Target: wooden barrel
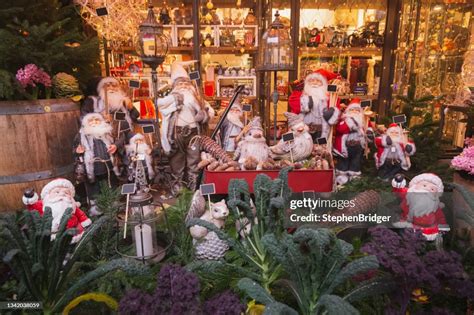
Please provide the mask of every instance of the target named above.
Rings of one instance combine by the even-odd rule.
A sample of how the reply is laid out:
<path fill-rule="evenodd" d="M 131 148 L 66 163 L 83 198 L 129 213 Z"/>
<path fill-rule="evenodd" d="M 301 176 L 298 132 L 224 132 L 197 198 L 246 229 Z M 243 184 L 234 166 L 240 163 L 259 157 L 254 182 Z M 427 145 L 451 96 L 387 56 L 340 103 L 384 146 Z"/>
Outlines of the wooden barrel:
<path fill-rule="evenodd" d="M 24 208 L 22 201 L 23 191 L 28 188 L 34 188 L 39 194 L 43 186 L 52 179 L 59 177 L 63 177 L 71 179 L 74 169 L 72 150 L 74 137 L 78 131 L 79 104 L 67 99 L 51 99 L 49 100 L 19 101 L 10 101 L 0 102 L 0 211 L 12 211 Z"/>

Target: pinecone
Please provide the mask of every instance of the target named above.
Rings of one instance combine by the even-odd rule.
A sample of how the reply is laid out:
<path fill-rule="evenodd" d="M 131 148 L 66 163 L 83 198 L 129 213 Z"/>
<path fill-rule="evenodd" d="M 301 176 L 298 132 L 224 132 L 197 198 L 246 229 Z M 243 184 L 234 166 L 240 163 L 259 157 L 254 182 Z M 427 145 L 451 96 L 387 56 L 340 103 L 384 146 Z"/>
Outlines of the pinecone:
<path fill-rule="evenodd" d="M 202 259 L 217 260 L 223 257 L 225 253 L 229 248 L 228 244 L 224 241 L 220 239 L 215 232 L 210 231 L 205 238 L 205 240 L 201 242 L 197 242 L 195 245 L 195 254 L 197 259 Z"/>
<path fill-rule="evenodd" d="M 53 92 L 57 98 L 69 98 L 81 94 L 79 86 L 77 79 L 73 76 L 63 72 L 59 72 L 52 78 Z"/>
<path fill-rule="evenodd" d="M 202 136 L 198 135 L 193 138 L 190 143 L 190 147 L 195 145 L 199 146 L 200 150 L 207 152 L 213 157 L 221 162 L 226 163 L 230 163 L 234 160 L 213 140 L 207 136 Z"/>
<path fill-rule="evenodd" d="M 336 212 L 339 214 L 353 215 L 362 214 L 373 212 L 381 202 L 381 198 L 378 192 L 373 190 L 369 190 L 360 193 L 350 200 L 356 205 L 353 207 L 348 207 Z"/>

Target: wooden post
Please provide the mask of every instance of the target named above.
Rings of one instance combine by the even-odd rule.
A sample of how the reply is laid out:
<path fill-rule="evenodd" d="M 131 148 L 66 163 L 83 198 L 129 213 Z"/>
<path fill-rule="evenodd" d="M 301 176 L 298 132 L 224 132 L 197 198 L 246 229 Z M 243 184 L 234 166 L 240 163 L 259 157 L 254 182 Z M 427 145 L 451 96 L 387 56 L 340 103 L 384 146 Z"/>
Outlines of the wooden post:
<path fill-rule="evenodd" d="M 402 0 L 388 1 L 385 33 L 384 38 L 384 46 L 382 56 L 382 71 L 380 79 L 379 96 L 379 101 L 376 110 L 378 114 L 382 117 L 386 115 L 390 105 L 392 96 L 392 84 L 394 76 L 395 54 L 397 47 L 399 28 L 399 23 L 400 13 L 402 6 Z"/>
<path fill-rule="evenodd" d="M 201 72 L 201 63 L 202 65 L 201 58 L 202 58 L 201 47 L 200 18 L 200 14 L 201 0 L 193 0 L 192 3 L 192 11 L 193 33 L 193 59 L 197 61 L 197 65 L 195 70 Z M 201 90 L 202 83 L 201 78 L 198 80 L 196 80 L 196 85 L 198 86 L 198 90 Z"/>
<path fill-rule="evenodd" d="M 290 83 L 298 79 L 298 67 L 299 49 L 299 45 L 300 13 L 300 1 L 291 1 L 291 28 L 290 32 L 293 44 L 293 64 L 294 70 L 289 72 L 289 83 Z"/>

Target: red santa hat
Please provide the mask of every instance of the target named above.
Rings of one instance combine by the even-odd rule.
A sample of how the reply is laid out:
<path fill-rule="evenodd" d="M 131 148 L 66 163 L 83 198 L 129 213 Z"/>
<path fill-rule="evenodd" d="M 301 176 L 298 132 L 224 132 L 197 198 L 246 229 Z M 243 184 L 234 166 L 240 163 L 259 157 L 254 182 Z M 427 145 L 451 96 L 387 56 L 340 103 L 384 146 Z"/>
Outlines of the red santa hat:
<path fill-rule="evenodd" d="M 355 98 L 353 99 L 352 99 L 345 109 L 346 111 L 350 109 L 356 108 L 360 110 L 362 109 L 361 106 L 361 100 L 359 98 Z"/>
<path fill-rule="evenodd" d="M 46 185 L 43 188 L 41 192 L 41 199 L 44 199 L 51 191 L 52 190 L 56 188 L 64 188 L 69 190 L 72 197 L 76 196 L 75 195 L 75 190 L 74 185 L 68 180 L 63 178 L 59 178 L 50 182 Z"/>
<path fill-rule="evenodd" d="M 104 88 L 105 84 L 113 83 L 115 84 L 119 84 L 119 82 L 116 78 L 112 77 L 104 77 L 98 82 L 97 87 L 97 93 L 100 94 L 101 90 Z"/>
<path fill-rule="evenodd" d="M 391 131 L 395 131 L 400 132 L 400 127 L 399 125 L 395 123 L 391 123 L 387 129 L 387 132 Z"/>
<path fill-rule="evenodd" d="M 410 182 L 409 184 L 409 188 L 421 182 L 428 182 L 436 186 L 439 194 L 444 192 L 444 188 L 442 180 L 436 175 L 432 173 L 424 173 L 414 177 Z"/>
<path fill-rule="evenodd" d="M 314 79 L 318 79 L 320 80 L 326 85 L 332 80 L 338 77 L 338 74 L 329 71 L 324 69 L 318 69 L 312 73 L 308 74 L 305 79 L 305 83 L 307 80 Z"/>

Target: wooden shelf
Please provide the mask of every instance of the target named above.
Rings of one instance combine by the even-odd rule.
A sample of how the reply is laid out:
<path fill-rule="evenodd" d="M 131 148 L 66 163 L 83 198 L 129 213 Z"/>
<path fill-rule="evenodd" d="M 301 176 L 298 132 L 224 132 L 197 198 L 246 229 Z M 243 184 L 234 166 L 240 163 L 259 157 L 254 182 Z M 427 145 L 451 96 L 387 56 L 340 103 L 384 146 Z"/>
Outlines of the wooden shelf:
<path fill-rule="evenodd" d="M 241 48 L 244 48 L 244 53 L 254 53 L 258 50 L 257 49 L 256 47 L 202 47 L 202 52 L 205 53 L 213 53 L 217 54 L 222 53 L 228 53 L 241 54 Z"/>
<path fill-rule="evenodd" d="M 362 100 L 377 100 L 378 98 L 378 94 L 366 95 L 347 94 L 346 94 L 344 95 L 339 95 L 338 97 L 341 99 L 347 99 L 358 98 Z"/>
<path fill-rule="evenodd" d="M 382 52 L 382 48 L 372 47 L 350 47 L 342 48 L 334 47 L 336 48 L 320 47 L 299 47 L 299 56 L 308 56 L 312 55 L 325 56 L 330 57 L 339 55 L 356 56 L 362 57 L 381 56 Z"/>
<path fill-rule="evenodd" d="M 231 97 L 216 97 L 218 96 L 209 97 L 205 96 L 205 99 L 208 100 L 212 100 L 216 101 L 219 100 L 230 101 L 231 99 Z M 255 100 L 256 98 L 256 96 L 242 96 L 242 99 Z"/>

